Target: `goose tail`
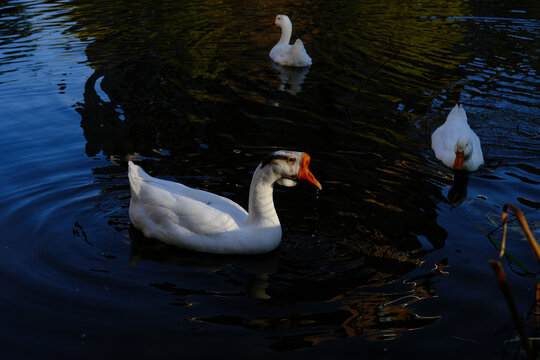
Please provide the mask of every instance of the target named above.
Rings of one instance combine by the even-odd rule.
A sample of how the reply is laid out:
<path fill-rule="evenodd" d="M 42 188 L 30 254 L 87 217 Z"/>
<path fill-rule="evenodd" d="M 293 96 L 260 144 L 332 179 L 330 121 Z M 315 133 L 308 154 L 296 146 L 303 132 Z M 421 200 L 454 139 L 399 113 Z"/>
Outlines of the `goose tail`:
<path fill-rule="evenodd" d="M 293 45 L 291 52 L 292 54 L 292 58 L 295 59 L 296 64 L 294 65 L 299 66 L 307 66 L 312 64 L 312 60 L 307 53 L 304 46 L 303 42 L 299 39 L 297 39 Z"/>
<path fill-rule="evenodd" d="M 466 113 L 464 109 L 461 105 L 457 104 L 456 104 L 449 114 L 446 120 L 455 121 L 467 122 L 467 117 Z"/>
<path fill-rule="evenodd" d="M 141 185 L 144 180 L 148 180 L 151 178 L 140 166 L 136 165 L 130 160 L 128 163 L 128 175 L 130 186 L 131 193 L 132 197 L 139 198 L 140 188 L 141 190 Z"/>

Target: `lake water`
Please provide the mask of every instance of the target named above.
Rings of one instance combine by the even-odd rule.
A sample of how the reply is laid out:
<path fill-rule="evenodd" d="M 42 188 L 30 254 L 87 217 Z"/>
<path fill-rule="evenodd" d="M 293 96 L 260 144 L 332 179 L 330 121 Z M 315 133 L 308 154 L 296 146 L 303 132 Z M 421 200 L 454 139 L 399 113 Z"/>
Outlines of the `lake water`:
<path fill-rule="evenodd" d="M 343 358 L 510 358 L 516 354 L 515 329 L 488 262 L 499 254 L 486 234 L 498 226 L 503 204 L 512 202 L 524 211 L 537 240 L 540 236 L 540 119 L 539 64 L 540 8 L 537 1 L 466 2 L 419 1 L 253 1 L 6 1 L 0 2 L 0 228 L 0 343 L 4 359 L 163 358 Z M 134 160 L 154 175 L 227 196 L 246 207 L 252 172 L 266 154 L 281 148 L 304 151 L 312 155 L 311 169 L 324 188 L 319 193 L 308 187 L 276 188 L 274 196 L 284 235 L 279 249 L 262 256 L 212 256 L 176 249 L 146 238 L 130 226 L 127 160 Z M 435 159 L 430 146 L 430 135 L 457 102 L 465 106 L 470 124 L 481 139 L 486 164 L 459 186 L 454 186 L 454 174 Z M 314 63 L 309 69 L 291 70 L 273 64 L 267 54 L 279 38 L 279 29 L 269 26 L 277 13 L 288 13 L 293 23 L 293 39 L 301 37 Z M 534 302 L 534 282 L 520 267 L 502 259 L 520 312 L 526 317 Z M 539 270 L 515 221 L 509 229 L 509 250 L 531 273 Z M 492 234 L 498 242 L 503 234 L 501 228 Z"/>

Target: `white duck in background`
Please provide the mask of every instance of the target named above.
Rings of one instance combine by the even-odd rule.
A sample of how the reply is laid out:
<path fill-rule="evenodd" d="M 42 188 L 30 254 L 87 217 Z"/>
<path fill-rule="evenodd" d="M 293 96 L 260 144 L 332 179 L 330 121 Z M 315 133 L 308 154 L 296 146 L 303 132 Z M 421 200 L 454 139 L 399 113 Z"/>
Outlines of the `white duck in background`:
<path fill-rule="evenodd" d="M 484 162 L 480 141 L 478 137 L 470 127 L 467 122 L 467 116 L 463 107 L 457 104 L 451 111 L 447 117 L 445 123 L 435 130 L 432 135 L 432 147 L 437 158 L 450 168 L 458 170 L 462 169 L 471 172 L 477 170 Z"/>
<path fill-rule="evenodd" d="M 181 184 L 151 177 L 142 168 L 129 161 L 129 176 L 131 195 L 129 214 L 133 225 L 144 233 L 146 237 L 157 239 L 169 244 L 197 251 L 220 254 L 253 254 L 270 252 L 278 246 L 281 240 L 281 227 L 273 202 L 273 188 L 275 183 L 287 186 L 294 186 L 300 180 L 308 181 L 321 190 L 321 186 L 309 169 L 310 156 L 306 153 L 281 150 L 273 153 L 264 159 L 255 170 L 250 187 L 248 213 L 239 205 L 228 199 L 212 193 L 191 188 Z"/>
<path fill-rule="evenodd" d="M 312 60 L 307 53 L 301 40 L 297 39 L 294 45 L 289 45 L 292 33 L 292 24 L 288 16 L 279 14 L 276 17 L 272 25 L 276 25 L 282 29 L 281 37 L 279 41 L 271 50 L 269 56 L 275 62 L 281 65 L 300 67 L 308 66 L 312 64 Z"/>

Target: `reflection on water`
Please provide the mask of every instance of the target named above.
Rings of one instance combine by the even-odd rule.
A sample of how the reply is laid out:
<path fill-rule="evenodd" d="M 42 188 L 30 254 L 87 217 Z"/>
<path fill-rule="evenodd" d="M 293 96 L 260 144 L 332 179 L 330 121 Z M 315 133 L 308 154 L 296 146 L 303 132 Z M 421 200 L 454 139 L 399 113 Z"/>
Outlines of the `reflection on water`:
<path fill-rule="evenodd" d="M 464 201 L 467 197 L 467 187 L 469 179 L 469 174 L 464 171 L 454 170 L 454 181 L 447 195 L 447 197 L 451 204 L 458 205 Z"/>
<path fill-rule="evenodd" d="M 344 295 L 346 300 L 334 299 L 328 301 L 339 303 L 338 308 L 332 312 L 324 312 L 313 314 L 295 313 L 283 314 L 271 317 L 257 318 L 244 318 L 236 316 L 219 315 L 211 318 L 191 318 L 190 321 L 205 322 L 223 325 L 244 327 L 251 330 L 266 332 L 279 330 L 281 334 L 278 338 L 270 347 L 275 350 L 282 351 L 296 350 L 308 347 L 316 346 L 323 342 L 339 338 L 348 338 L 367 335 L 369 340 L 383 341 L 395 339 L 400 336 L 401 332 L 423 328 L 432 324 L 440 318 L 420 316 L 411 311 L 407 306 L 426 298 L 416 296 L 423 293 L 411 292 L 402 294 L 348 293 Z"/>
<path fill-rule="evenodd" d="M 269 346 L 276 350 L 292 350 L 316 345 L 321 342 L 344 337 L 367 336 L 372 340 L 387 340 L 399 337 L 402 332 L 425 327 L 437 321 L 439 316 L 421 316 L 414 313 L 410 307 L 419 301 L 436 296 L 432 278 L 444 274 L 444 264 L 438 265 L 431 272 L 406 280 L 392 292 L 385 292 L 354 290 L 355 285 L 373 282 L 374 290 L 388 282 L 377 268 L 377 260 L 362 257 L 346 259 L 342 255 L 342 263 L 328 264 L 334 268 L 331 276 L 323 266 L 316 272 L 305 267 L 297 269 L 290 263 L 296 259 L 288 259 L 278 251 L 268 254 L 247 257 L 243 256 L 218 256 L 196 253 L 172 247 L 146 238 L 136 228 L 130 227 L 131 247 L 131 264 L 136 264 L 143 261 L 154 261 L 175 266 L 188 267 L 210 272 L 236 286 L 233 290 L 192 289 L 169 282 L 151 284 L 157 288 L 171 294 L 174 299 L 169 302 L 175 306 L 194 307 L 194 314 L 188 321 L 243 327 L 260 332 L 280 332 L 279 340 Z M 260 316 L 248 308 L 243 316 L 233 310 L 229 313 L 222 308 L 217 316 L 206 317 L 196 316 L 198 303 L 195 299 L 202 296 L 237 297 L 247 296 L 260 302 L 259 306 L 281 309 L 277 314 Z M 401 267 L 411 269 L 418 265 L 419 259 L 410 259 L 403 253 L 400 260 L 406 263 Z M 306 303 L 317 301 L 324 305 L 313 308 L 308 313 Z M 344 287 L 352 289 L 343 292 Z M 237 291 L 238 286 L 244 290 Z M 303 274 L 295 274 L 300 270 Z M 202 314 L 208 312 L 201 309 Z"/>
<path fill-rule="evenodd" d="M 489 285 L 492 276 L 486 262 L 494 248 L 481 237 L 504 202 L 517 202 L 529 209 L 538 208 L 539 160 L 538 121 L 540 117 L 535 39 L 540 35 L 540 23 L 532 15 L 536 3 L 500 3 L 486 9 L 484 3 L 303 1 L 291 5 L 280 1 L 253 2 L 103 1 L 76 0 L 60 3 L 9 1 L 0 6 L 0 96 L 5 100 L 0 112 L 0 149 L 5 159 L 0 168 L 7 177 L 1 180 L 3 242 L 0 257 L 3 290 L 0 300 L 7 310 L 0 338 L 15 346 L 6 350 L 14 358 L 28 358 L 46 351 L 53 356 L 62 348 L 79 354 L 81 344 L 90 358 L 109 350 L 111 356 L 241 356 L 257 353 L 266 356 L 298 357 L 297 348 L 316 358 L 328 358 L 327 352 L 376 357 L 386 350 L 406 351 L 424 359 L 443 352 L 479 358 L 492 357 L 513 331 L 505 313 L 492 303 L 499 290 Z M 282 147 L 311 153 L 312 165 L 325 190 L 275 188 L 275 202 L 283 228 L 283 242 L 274 253 L 255 257 L 212 256 L 175 249 L 145 238 L 129 225 L 127 160 L 132 159 L 156 176 L 224 195 L 246 206 L 252 171 L 266 154 Z M 435 159 L 429 148 L 429 137 L 457 101 L 465 105 L 482 143 L 487 164 L 473 175 L 452 174 Z M 282 68 L 268 60 L 268 50 L 276 43 L 270 23 L 279 7 L 296 19 L 297 36 L 308 42 L 315 66 L 301 69 Z M 528 305 L 529 294 L 519 294 L 518 303 Z M 21 354 L 21 338 L 32 342 Z"/>
<path fill-rule="evenodd" d="M 309 67 L 297 67 L 279 66 L 278 64 L 272 63 L 274 69 L 278 72 L 281 83 L 278 89 L 281 91 L 285 91 L 292 95 L 296 95 L 300 92 L 306 76 L 309 71 Z"/>

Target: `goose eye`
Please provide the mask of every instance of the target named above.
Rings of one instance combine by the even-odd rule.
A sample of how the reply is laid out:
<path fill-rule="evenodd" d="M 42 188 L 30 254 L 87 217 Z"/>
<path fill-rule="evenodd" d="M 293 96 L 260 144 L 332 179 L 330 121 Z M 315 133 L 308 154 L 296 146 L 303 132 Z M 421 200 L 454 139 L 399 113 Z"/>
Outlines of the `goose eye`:
<path fill-rule="evenodd" d="M 296 160 L 295 158 L 291 157 L 289 157 L 288 160 L 289 163 L 294 164 Z"/>

